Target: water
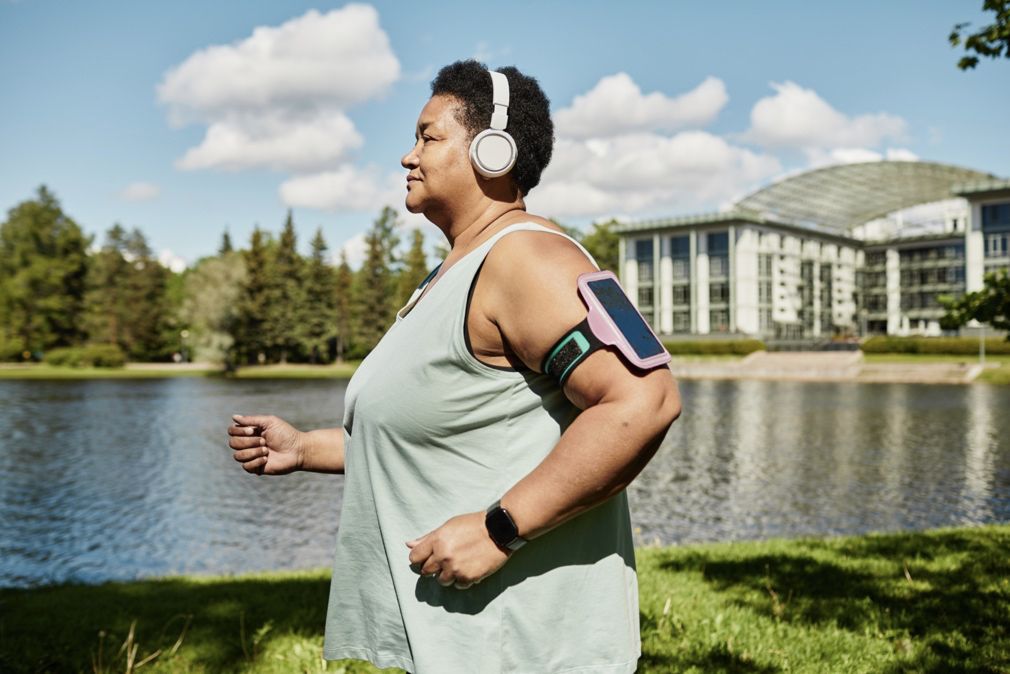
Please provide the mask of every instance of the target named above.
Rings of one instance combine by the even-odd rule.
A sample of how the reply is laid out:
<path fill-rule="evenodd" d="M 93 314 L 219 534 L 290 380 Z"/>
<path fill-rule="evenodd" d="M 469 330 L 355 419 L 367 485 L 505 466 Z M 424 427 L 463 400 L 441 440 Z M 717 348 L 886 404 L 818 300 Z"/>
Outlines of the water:
<path fill-rule="evenodd" d="M 247 475 L 232 458 L 224 431 L 232 413 L 276 413 L 303 429 L 337 425 L 342 415 L 343 381 L 267 381 L 198 379 L 65 382 L 0 381 L 0 586 L 25 586 L 64 581 L 94 582 L 181 573 L 219 573 L 330 566 L 338 526 L 343 477 L 303 473 L 277 477 Z M 680 383 L 685 410 L 650 464 L 629 489 L 638 544 L 921 529 L 938 526 L 1010 521 L 1010 387 L 827 383 L 694 381 Z"/>

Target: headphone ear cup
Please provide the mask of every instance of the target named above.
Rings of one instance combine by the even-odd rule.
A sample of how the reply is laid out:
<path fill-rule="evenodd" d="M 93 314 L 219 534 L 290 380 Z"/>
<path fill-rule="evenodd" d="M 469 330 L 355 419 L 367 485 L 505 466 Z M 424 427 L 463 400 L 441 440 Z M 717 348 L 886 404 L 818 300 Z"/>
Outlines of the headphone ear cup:
<path fill-rule="evenodd" d="M 493 129 L 486 129 L 473 138 L 469 150 L 471 162 L 475 170 L 485 177 L 492 178 L 499 177 L 506 174 L 514 167 L 517 156 L 517 149 L 514 139 L 506 131 Z"/>

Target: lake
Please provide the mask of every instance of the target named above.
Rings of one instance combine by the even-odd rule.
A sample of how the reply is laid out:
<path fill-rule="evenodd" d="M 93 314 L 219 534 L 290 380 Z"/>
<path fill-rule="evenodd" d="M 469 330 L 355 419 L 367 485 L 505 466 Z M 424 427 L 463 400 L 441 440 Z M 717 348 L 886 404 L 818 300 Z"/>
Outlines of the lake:
<path fill-rule="evenodd" d="M 225 430 L 232 413 L 275 413 L 302 429 L 339 425 L 345 382 L 334 380 L 281 380 L 167 379 L 80 381 L 0 381 L 0 586 L 27 586 L 66 581 L 94 582 L 181 573 L 220 573 L 330 566 L 338 527 L 343 476 L 302 474 L 263 477 L 246 474 L 230 455 Z M 650 464 L 629 488 L 637 544 L 844 534 L 1010 521 L 1010 387 L 744 381 L 681 381 L 684 411 Z"/>

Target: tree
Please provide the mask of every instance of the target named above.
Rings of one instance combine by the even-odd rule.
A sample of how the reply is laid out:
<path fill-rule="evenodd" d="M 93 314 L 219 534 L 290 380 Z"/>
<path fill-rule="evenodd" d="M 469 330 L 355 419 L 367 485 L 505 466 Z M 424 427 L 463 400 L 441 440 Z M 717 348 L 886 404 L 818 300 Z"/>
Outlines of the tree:
<path fill-rule="evenodd" d="M 218 256 L 222 256 L 232 252 L 233 250 L 232 242 L 227 227 L 223 232 L 221 244 L 219 245 Z"/>
<path fill-rule="evenodd" d="M 353 313 L 353 297 L 354 275 L 348 263 L 346 252 L 341 250 L 340 263 L 335 271 L 335 288 L 334 296 L 335 300 L 336 352 L 336 360 L 342 363 L 344 354 L 352 343 L 354 322 Z"/>
<path fill-rule="evenodd" d="M 195 348 L 194 360 L 219 363 L 227 362 L 229 353 L 235 344 L 237 331 L 240 321 L 246 281 L 246 258 L 242 253 L 234 251 L 221 255 L 203 259 L 186 275 L 184 297 L 180 313 L 183 321 L 191 333 L 191 343 Z"/>
<path fill-rule="evenodd" d="M 411 246 L 403 260 L 403 267 L 399 274 L 397 299 L 396 303 L 398 308 L 404 306 L 415 290 L 425 279 L 429 274 L 427 257 L 424 251 L 424 233 L 419 229 L 413 229 Z"/>
<path fill-rule="evenodd" d="M 338 301 L 335 272 L 326 259 L 327 246 L 320 227 L 311 242 L 311 254 L 306 265 L 305 278 L 306 317 L 305 326 L 305 341 L 312 363 L 327 357 L 329 340 L 337 338 L 337 305 Z"/>
<path fill-rule="evenodd" d="M 24 201 L 9 211 L 7 220 L 0 225 L 0 341 L 13 343 L 12 350 L 38 352 L 57 346 L 69 346 L 82 338 L 81 313 L 87 264 L 87 248 L 91 243 L 75 222 L 63 212 L 57 198 L 43 185 L 38 188 L 35 199 Z"/>
<path fill-rule="evenodd" d="M 970 22 L 956 24 L 948 38 L 952 47 L 958 47 L 963 41 L 965 52 L 972 52 L 976 54 L 963 56 L 956 65 L 962 70 L 974 69 L 979 61 L 979 56 L 995 59 L 1002 57 L 1010 58 L 1010 0 L 985 0 L 983 10 L 995 13 L 994 22 L 971 34 L 963 36 Z"/>
<path fill-rule="evenodd" d="M 395 233 L 396 223 L 396 211 L 387 206 L 382 211 L 365 237 L 367 251 L 363 265 L 356 275 L 354 288 L 355 342 L 356 347 L 366 353 L 376 345 L 394 319 L 393 298 L 395 294 L 394 275 L 391 266 L 396 261 L 395 248 L 399 241 Z"/>
<path fill-rule="evenodd" d="M 271 263 L 271 242 L 268 235 L 256 226 L 253 231 L 250 241 L 250 248 L 242 253 L 245 264 L 246 276 L 240 293 L 237 316 L 234 325 L 234 347 L 240 360 L 247 363 L 265 361 L 268 344 L 264 330 L 267 312 L 268 296 L 267 274 Z"/>
<path fill-rule="evenodd" d="M 616 219 L 611 221 L 594 223 L 592 231 L 582 239 L 581 243 L 596 260 L 601 269 L 609 270 L 618 273 L 619 267 L 619 236 L 615 233 L 614 228 L 617 223 Z"/>
<path fill-rule="evenodd" d="M 289 210 L 270 266 L 267 271 L 267 319 L 264 328 L 269 348 L 278 354 L 281 363 L 287 363 L 288 357 L 298 353 L 306 338 L 306 310 L 303 279 L 303 261 L 297 251 L 297 243 L 291 211 Z"/>
<path fill-rule="evenodd" d="M 1010 331 L 1010 272 L 1003 270 L 987 273 L 984 278 L 984 286 L 982 290 L 970 292 L 956 298 L 942 295 L 939 299 L 947 314 L 941 319 L 941 328 L 950 330 L 960 328 L 973 319 L 998 329 Z M 1006 337 L 1010 342 L 1010 332 Z"/>
<path fill-rule="evenodd" d="M 87 277 L 84 313 L 84 323 L 90 342 L 117 344 L 133 360 L 156 360 L 165 357 L 173 332 L 172 313 L 169 309 L 166 293 L 170 272 L 154 258 L 142 232 L 138 228 L 128 232 L 118 223 L 108 230 L 103 248 L 93 256 Z"/>

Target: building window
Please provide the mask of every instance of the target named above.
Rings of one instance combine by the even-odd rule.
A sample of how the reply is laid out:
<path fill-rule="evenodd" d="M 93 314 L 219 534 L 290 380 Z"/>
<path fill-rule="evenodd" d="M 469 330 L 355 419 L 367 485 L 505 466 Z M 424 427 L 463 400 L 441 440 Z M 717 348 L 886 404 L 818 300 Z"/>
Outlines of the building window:
<path fill-rule="evenodd" d="M 654 291 L 652 287 L 638 287 L 638 308 L 643 312 L 647 309 L 651 311 L 654 303 Z"/>
<path fill-rule="evenodd" d="M 729 313 L 728 309 L 712 309 L 710 312 L 710 332 L 716 333 L 729 332 Z"/>
<path fill-rule="evenodd" d="M 729 284 L 726 282 L 714 282 L 709 284 L 709 300 L 711 304 L 724 304 L 729 302 Z"/>
<path fill-rule="evenodd" d="M 673 314 L 673 333 L 689 333 L 691 328 L 690 323 L 690 313 L 686 311 L 675 311 Z"/>
<path fill-rule="evenodd" d="M 690 305 L 690 289 L 688 285 L 685 285 L 674 285 L 672 289 L 673 305 Z"/>
<path fill-rule="evenodd" d="M 652 284 L 654 280 L 654 264 L 653 239 L 640 239 L 635 242 L 635 258 L 637 262 L 638 272 L 638 284 Z"/>
<path fill-rule="evenodd" d="M 982 205 L 982 231 L 1010 231 L 1010 202 L 996 204 Z"/>

